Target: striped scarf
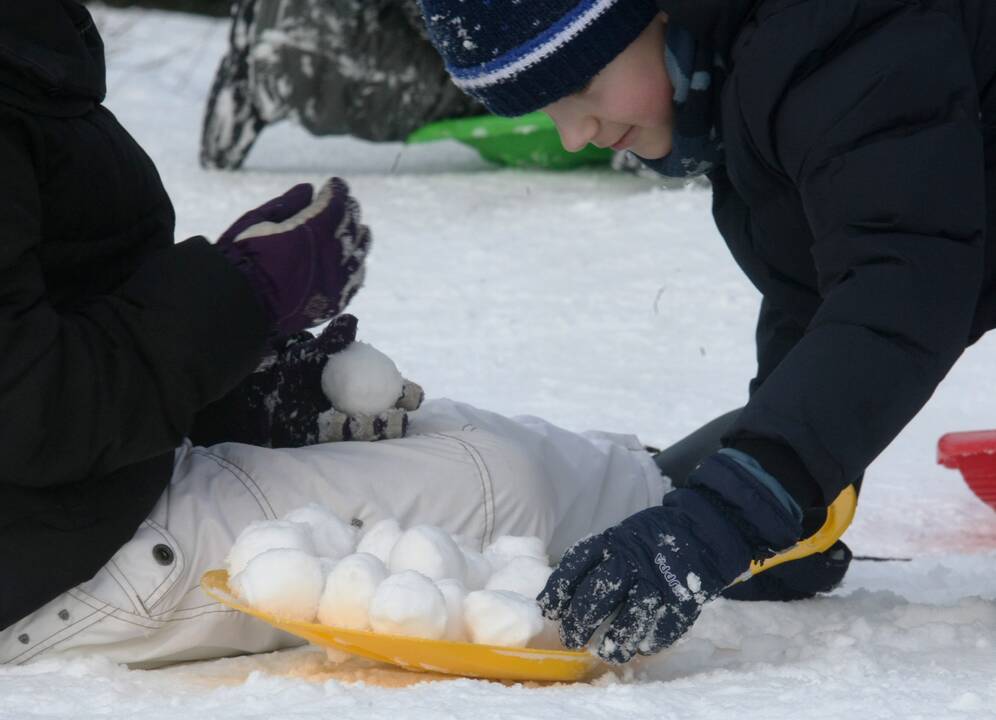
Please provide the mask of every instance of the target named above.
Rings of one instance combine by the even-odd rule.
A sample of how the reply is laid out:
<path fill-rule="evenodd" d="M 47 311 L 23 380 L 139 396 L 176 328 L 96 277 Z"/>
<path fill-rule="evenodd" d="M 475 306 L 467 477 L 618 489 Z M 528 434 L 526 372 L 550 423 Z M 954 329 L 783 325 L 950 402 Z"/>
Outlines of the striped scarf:
<path fill-rule="evenodd" d="M 648 168 L 661 175 L 674 178 L 691 178 L 705 174 L 723 162 L 723 146 L 718 127 L 718 92 L 715 83 L 723 79 L 725 75 L 722 59 L 708 44 L 699 44 L 690 32 L 673 24 L 668 25 L 666 44 L 666 67 L 674 89 L 673 97 L 675 118 L 671 152 L 663 158 L 654 160 L 640 159 Z"/>

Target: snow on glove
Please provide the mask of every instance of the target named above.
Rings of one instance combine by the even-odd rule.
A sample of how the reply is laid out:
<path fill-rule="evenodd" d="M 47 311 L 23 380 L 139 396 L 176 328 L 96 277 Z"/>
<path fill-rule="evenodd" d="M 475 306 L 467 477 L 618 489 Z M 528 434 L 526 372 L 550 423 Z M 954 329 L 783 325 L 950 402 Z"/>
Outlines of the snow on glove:
<path fill-rule="evenodd" d="M 612 618 L 596 651 L 603 660 L 614 663 L 628 662 L 635 654 L 651 655 L 674 643 L 692 626 L 704 605 L 745 572 L 753 559 L 762 559 L 797 542 L 802 532 L 797 507 L 791 508 L 746 466 L 724 450 L 707 458 L 689 478 L 687 487 L 667 493 L 661 506 L 640 511 L 604 533 L 586 537 L 567 550 L 538 599 L 546 617 L 560 621 L 561 638 L 566 647 L 578 649 L 586 645 L 603 622 Z"/>
<path fill-rule="evenodd" d="M 234 223 L 218 240 L 217 247 L 246 275 L 271 319 L 277 336 L 284 337 L 320 324 L 341 313 L 362 284 L 365 272 L 364 263 L 371 241 L 369 229 L 360 222 L 360 207 L 341 178 L 331 178 L 315 193 L 309 184 L 297 185 L 284 194 L 247 213 Z"/>
<path fill-rule="evenodd" d="M 403 393 L 393 408 L 372 416 L 351 416 L 334 409 L 322 389 L 321 376 L 330 355 L 342 351 L 355 340 L 357 321 L 353 315 L 338 316 L 316 337 L 304 331 L 289 338 L 229 395 L 200 413 L 191 435 L 193 442 L 202 445 L 231 441 L 270 447 L 296 447 L 337 440 L 377 440 L 403 437 L 407 431 L 407 411 L 417 409 L 423 398 L 422 389 L 415 383 L 404 381 Z"/>

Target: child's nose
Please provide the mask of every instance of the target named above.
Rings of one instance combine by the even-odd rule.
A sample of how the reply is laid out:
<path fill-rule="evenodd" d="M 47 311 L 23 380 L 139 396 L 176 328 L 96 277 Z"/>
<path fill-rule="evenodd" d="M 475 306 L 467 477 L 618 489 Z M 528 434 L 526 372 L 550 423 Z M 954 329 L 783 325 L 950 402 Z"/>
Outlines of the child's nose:
<path fill-rule="evenodd" d="M 553 112 L 547 111 L 557 128 L 564 149 L 569 152 L 577 152 L 584 148 L 599 132 L 599 124 L 597 119 L 591 115 L 562 112 Z"/>

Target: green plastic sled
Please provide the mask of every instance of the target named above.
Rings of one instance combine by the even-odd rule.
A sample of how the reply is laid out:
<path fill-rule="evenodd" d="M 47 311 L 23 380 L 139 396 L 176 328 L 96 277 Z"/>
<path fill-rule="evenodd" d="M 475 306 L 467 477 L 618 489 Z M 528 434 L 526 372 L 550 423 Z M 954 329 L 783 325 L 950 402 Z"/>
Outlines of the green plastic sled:
<path fill-rule="evenodd" d="M 405 142 L 413 144 L 452 139 L 474 148 L 484 159 L 497 164 L 514 167 L 535 167 L 558 170 L 596 164 L 607 165 L 612 157 L 612 150 L 587 146 L 577 153 L 570 153 L 563 149 L 554 122 L 544 113 L 536 112 L 519 117 L 511 118 L 488 115 L 439 121 L 425 126 L 412 133 Z"/>

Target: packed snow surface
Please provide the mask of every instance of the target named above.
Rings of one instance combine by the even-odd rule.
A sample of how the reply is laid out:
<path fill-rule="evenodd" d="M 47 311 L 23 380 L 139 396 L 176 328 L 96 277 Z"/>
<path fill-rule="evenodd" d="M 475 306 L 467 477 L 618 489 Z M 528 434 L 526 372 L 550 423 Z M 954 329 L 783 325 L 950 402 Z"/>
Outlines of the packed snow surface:
<path fill-rule="evenodd" d="M 665 445 L 746 400 L 747 384 L 755 369 L 753 335 L 758 295 L 735 266 L 711 221 L 708 191 L 663 191 L 650 181 L 606 172 L 543 173 L 489 167 L 469 149 L 453 144 L 375 145 L 346 138 L 315 139 L 290 124 L 266 129 L 241 173 L 202 172 L 195 161 L 204 100 L 229 30 L 226 22 L 141 10 L 95 8 L 107 49 L 109 106 L 155 161 L 177 209 L 177 238 L 198 234 L 215 237 L 243 212 L 301 181 L 317 183 L 334 173 L 347 178 L 375 235 L 366 284 L 349 308 L 361 319 L 364 338 L 394 357 L 432 396 L 448 396 L 503 413 L 540 415 L 573 430 L 594 428 L 637 433 L 649 444 Z M 958 719 L 996 717 L 996 514 L 976 500 L 955 473 L 935 465 L 935 443 L 943 432 L 996 427 L 996 336 L 969 348 L 927 405 L 867 472 L 858 515 L 846 538 L 858 555 L 900 558 L 886 562 L 856 561 L 842 587 L 826 598 L 790 604 L 712 602 L 686 638 L 670 650 L 573 686 L 528 687 L 469 680 L 426 682 L 427 677 L 354 662 L 332 667 L 323 652 L 308 649 L 179 666 L 155 671 L 129 671 L 99 658 L 44 661 L 0 670 L 0 719 L 238 720 L 293 717 L 297 720 L 465 719 L 674 720 Z"/>
<path fill-rule="evenodd" d="M 403 379 L 395 363 L 385 354 L 367 343 L 355 341 L 343 350 L 330 356 L 323 370 L 321 380 L 322 387 L 333 407 L 348 414 L 373 415 L 391 408 L 402 395 Z"/>

